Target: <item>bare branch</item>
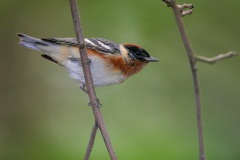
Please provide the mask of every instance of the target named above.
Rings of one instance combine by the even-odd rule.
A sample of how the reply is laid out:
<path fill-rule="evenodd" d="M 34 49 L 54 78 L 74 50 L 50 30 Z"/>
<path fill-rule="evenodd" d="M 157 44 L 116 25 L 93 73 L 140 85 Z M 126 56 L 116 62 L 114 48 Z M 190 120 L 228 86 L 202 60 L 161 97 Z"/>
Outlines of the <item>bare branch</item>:
<path fill-rule="evenodd" d="M 235 51 L 229 51 L 229 52 L 222 54 L 220 54 L 214 57 L 210 58 L 202 56 L 196 55 L 195 56 L 196 60 L 202 62 L 210 64 L 213 64 L 219 61 L 229 58 L 239 55 L 239 53 Z"/>
<path fill-rule="evenodd" d="M 183 15 L 181 14 L 183 13 L 179 12 L 179 7 L 180 6 L 176 5 L 175 0 L 162 0 L 166 3 L 172 8 L 174 13 L 178 28 L 181 35 L 182 40 L 186 50 L 186 53 L 189 59 L 190 66 L 192 73 L 194 87 L 195 99 L 195 103 L 197 122 L 198 133 L 199 149 L 199 160 L 205 160 L 205 150 L 204 143 L 203 126 L 202 121 L 201 104 L 201 100 L 199 84 L 198 76 L 197 71 L 196 60 L 194 55 L 193 50 L 190 43 L 186 33 L 185 28 L 183 24 L 181 16 Z"/>
<path fill-rule="evenodd" d="M 180 13 L 182 17 L 187 15 L 191 15 L 193 11 L 191 10 L 194 8 L 193 4 L 188 4 L 186 3 L 182 5 L 177 5 L 179 9 Z"/>
<path fill-rule="evenodd" d="M 94 126 L 93 126 L 89 142 L 86 152 L 84 159 L 85 160 L 89 160 L 91 152 L 93 148 L 95 138 L 98 128 L 97 123 L 94 123 Z"/>
<path fill-rule="evenodd" d="M 95 89 L 93 83 L 92 77 L 89 64 L 88 61 L 88 57 L 87 55 L 85 43 L 83 35 L 81 23 L 79 13 L 78 14 L 77 1 L 75 0 L 69 0 L 70 4 L 73 21 L 76 34 L 78 43 L 81 60 L 81 62 L 83 69 L 85 79 L 91 106 L 92 106 L 93 114 L 94 112 L 95 121 L 100 129 L 102 136 L 106 146 L 111 159 L 112 160 L 117 160 L 117 158 L 115 154 L 107 131 L 103 119 L 102 115 L 99 108 L 100 104 L 98 99 L 96 96 Z"/>
<path fill-rule="evenodd" d="M 191 10 L 186 10 L 184 11 L 180 11 L 181 13 L 182 18 L 183 17 L 187 15 L 191 15 L 193 11 Z"/>
<path fill-rule="evenodd" d="M 187 15 L 191 15 L 193 11 L 191 10 L 194 8 L 193 4 L 189 4 L 185 3 L 182 5 L 176 5 L 179 12 L 182 17 Z M 172 0 L 161 0 L 166 3 L 168 7 L 173 7 L 173 3 Z"/>

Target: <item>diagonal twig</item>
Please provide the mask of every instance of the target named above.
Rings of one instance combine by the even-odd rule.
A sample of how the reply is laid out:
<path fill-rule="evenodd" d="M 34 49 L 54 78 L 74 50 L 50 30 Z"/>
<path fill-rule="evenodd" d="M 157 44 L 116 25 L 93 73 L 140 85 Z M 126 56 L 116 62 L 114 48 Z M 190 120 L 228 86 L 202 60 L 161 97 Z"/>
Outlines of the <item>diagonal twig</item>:
<path fill-rule="evenodd" d="M 73 21 L 77 39 L 78 43 L 81 60 L 81 62 L 83 69 L 85 79 L 89 97 L 95 119 L 96 125 L 97 123 L 96 130 L 98 126 L 100 130 L 111 160 L 117 160 L 117 158 L 115 154 L 107 131 L 103 119 L 100 109 L 100 105 L 99 101 L 96 96 L 95 89 L 93 83 L 92 77 L 88 60 L 85 43 L 82 30 L 79 13 L 78 14 L 77 1 L 75 0 L 69 0 L 70 4 Z M 95 138 L 95 136 L 91 136 L 91 138 Z"/>
<path fill-rule="evenodd" d="M 84 159 L 85 160 L 89 160 L 91 152 L 93 148 L 95 138 L 98 128 L 97 123 L 94 123 L 94 126 L 93 126 L 89 142 L 86 152 Z"/>
<path fill-rule="evenodd" d="M 229 52 L 222 54 L 220 54 L 214 57 L 209 58 L 207 57 L 196 55 L 195 56 L 196 60 L 202 62 L 210 64 L 213 64 L 219 61 L 229 58 L 239 55 L 239 53 L 235 51 L 229 51 Z"/>

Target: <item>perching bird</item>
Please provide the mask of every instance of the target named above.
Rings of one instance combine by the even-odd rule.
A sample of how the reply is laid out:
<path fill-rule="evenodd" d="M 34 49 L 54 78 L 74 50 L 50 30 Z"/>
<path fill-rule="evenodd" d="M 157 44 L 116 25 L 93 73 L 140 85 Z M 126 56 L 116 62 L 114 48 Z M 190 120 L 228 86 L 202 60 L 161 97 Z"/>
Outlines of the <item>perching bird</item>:
<path fill-rule="evenodd" d="M 158 59 L 151 57 L 146 50 L 137 45 L 133 44 L 115 44 L 114 42 L 101 38 L 91 38 L 89 39 L 85 39 L 86 48 L 88 57 L 90 62 L 90 67 L 92 75 L 94 86 L 97 87 L 105 86 L 113 84 L 117 84 L 122 82 L 134 74 L 138 73 L 149 62 L 157 62 Z M 79 62 L 80 58 L 77 39 L 73 38 L 43 38 L 39 39 L 35 38 L 19 33 L 17 34 L 21 40 L 19 44 L 26 47 L 34 50 L 43 52 L 42 57 L 46 59 L 56 63 L 66 68 L 69 73 L 71 78 L 75 79 L 78 83 L 81 89 L 86 93 L 88 93 L 85 87 L 86 85 L 85 81 L 82 67 Z"/>

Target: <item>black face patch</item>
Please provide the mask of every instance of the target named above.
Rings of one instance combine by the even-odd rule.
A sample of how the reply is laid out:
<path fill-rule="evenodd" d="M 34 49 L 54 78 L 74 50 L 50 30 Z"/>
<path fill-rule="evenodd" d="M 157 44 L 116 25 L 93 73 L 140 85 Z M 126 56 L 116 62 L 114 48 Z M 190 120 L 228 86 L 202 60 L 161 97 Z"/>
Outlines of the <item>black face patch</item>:
<path fill-rule="evenodd" d="M 142 48 L 135 46 L 126 45 L 125 47 L 129 50 L 129 57 L 133 59 L 136 59 L 142 61 L 147 61 L 143 58 L 146 57 L 150 57 L 150 56 L 147 51 Z"/>

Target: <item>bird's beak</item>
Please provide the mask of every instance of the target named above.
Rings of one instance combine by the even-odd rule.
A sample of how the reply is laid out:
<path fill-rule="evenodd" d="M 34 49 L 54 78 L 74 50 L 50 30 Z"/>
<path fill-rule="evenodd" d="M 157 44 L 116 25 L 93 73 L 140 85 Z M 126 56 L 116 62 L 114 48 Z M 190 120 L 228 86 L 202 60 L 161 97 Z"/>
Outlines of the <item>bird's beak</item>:
<path fill-rule="evenodd" d="M 159 60 L 153 57 L 143 57 L 146 61 L 151 62 L 158 62 Z"/>

